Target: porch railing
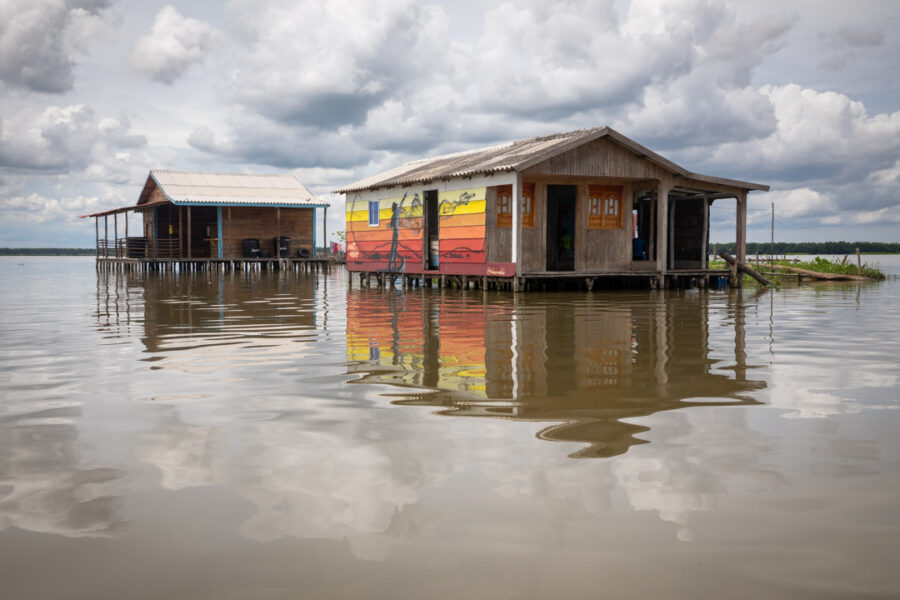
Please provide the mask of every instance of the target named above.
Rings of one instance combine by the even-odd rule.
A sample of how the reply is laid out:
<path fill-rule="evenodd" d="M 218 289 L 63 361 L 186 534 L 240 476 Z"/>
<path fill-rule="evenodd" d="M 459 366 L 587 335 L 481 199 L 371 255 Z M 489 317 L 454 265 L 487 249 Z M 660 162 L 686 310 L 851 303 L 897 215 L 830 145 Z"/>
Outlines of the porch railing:
<path fill-rule="evenodd" d="M 140 259 L 151 258 L 168 259 L 181 258 L 181 244 L 179 238 L 164 238 L 156 241 L 156 250 L 154 254 L 154 240 L 142 237 L 129 237 L 116 240 L 110 239 L 98 239 L 96 249 L 98 258 L 123 259 Z"/>

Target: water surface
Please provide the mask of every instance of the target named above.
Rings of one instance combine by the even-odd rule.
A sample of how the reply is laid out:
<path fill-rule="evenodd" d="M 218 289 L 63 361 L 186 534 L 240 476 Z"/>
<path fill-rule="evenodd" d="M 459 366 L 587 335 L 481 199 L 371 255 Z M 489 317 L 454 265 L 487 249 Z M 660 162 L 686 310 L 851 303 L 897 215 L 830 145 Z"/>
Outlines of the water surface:
<path fill-rule="evenodd" d="M 586 292 L 510 294 L 435 290 L 390 291 L 347 289 L 345 271 L 318 277 L 304 274 L 97 274 L 90 258 L 0 258 L 0 595 L 4 598 L 449 598 L 746 597 L 802 598 L 895 597 L 900 583 L 900 462 L 898 382 L 900 375 L 900 282 L 806 285 L 770 291 Z M 898 274 L 897 256 L 876 259 Z"/>

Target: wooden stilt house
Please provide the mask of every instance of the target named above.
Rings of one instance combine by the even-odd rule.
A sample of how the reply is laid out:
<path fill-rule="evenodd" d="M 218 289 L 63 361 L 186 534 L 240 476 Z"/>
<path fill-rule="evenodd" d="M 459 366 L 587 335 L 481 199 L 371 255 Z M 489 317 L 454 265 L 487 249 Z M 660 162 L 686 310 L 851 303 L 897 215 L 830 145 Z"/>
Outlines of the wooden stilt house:
<path fill-rule="evenodd" d="M 692 173 L 606 126 L 530 139 L 509 144 L 410 162 L 338 190 L 346 196 L 347 267 L 351 271 L 370 273 L 511 278 L 516 290 L 533 280 L 583 278 L 590 288 L 599 277 L 644 277 L 659 285 L 669 278 L 709 276 L 707 255 L 710 205 L 716 200 L 735 197 L 737 254 L 742 261 L 745 253 L 747 193 L 753 190 L 767 191 L 769 186 Z"/>
<path fill-rule="evenodd" d="M 318 199 L 289 173 L 264 175 L 158 170 L 151 170 L 137 204 L 82 216 L 96 218 L 98 259 L 138 259 L 147 261 L 256 259 L 315 256 L 317 244 L 316 208 L 322 208 L 322 245 L 326 239 L 325 220 L 328 204 Z M 142 213 L 143 221 L 137 230 L 129 228 L 128 213 Z M 110 232 L 110 216 L 114 222 Z"/>

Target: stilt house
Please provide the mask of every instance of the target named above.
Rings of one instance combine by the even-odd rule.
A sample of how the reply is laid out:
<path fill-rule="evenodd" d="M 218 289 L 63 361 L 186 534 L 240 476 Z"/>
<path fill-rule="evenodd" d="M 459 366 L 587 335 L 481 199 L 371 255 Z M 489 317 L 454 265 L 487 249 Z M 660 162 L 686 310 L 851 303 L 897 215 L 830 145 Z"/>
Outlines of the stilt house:
<path fill-rule="evenodd" d="M 584 278 L 590 287 L 598 277 L 644 277 L 660 285 L 668 278 L 708 275 L 709 208 L 715 200 L 735 197 L 737 254 L 742 261 L 745 253 L 747 192 L 769 190 L 766 185 L 697 174 L 687 170 L 609 128 L 603 127 L 542 137 L 408 163 L 337 190 L 346 196 L 347 265 L 350 272 L 514 278 L 516 290 L 531 279 Z"/>
<path fill-rule="evenodd" d="M 184 260 L 258 258 L 301 255 L 313 257 L 318 242 L 316 232 L 316 208 L 323 208 L 322 241 L 326 240 L 325 221 L 328 204 L 318 199 L 290 174 L 270 174 L 264 175 L 158 170 L 151 170 L 137 204 L 82 216 L 96 218 L 98 259 Z M 132 212 L 142 213 L 143 221 L 138 231 L 129 230 L 128 214 Z M 103 218 L 103 236 L 99 218 Z M 113 222 L 110 232 L 110 216 Z"/>

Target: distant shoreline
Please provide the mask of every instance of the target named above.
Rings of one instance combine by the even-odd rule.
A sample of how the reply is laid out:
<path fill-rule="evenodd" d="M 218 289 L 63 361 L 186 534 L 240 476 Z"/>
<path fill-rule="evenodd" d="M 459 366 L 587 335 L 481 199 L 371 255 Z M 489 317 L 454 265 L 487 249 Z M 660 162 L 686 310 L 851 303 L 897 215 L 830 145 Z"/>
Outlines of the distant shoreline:
<path fill-rule="evenodd" d="M 0 256 L 95 256 L 97 251 L 93 248 L 0 248 Z"/>

